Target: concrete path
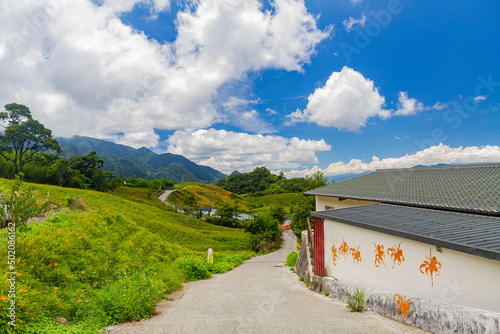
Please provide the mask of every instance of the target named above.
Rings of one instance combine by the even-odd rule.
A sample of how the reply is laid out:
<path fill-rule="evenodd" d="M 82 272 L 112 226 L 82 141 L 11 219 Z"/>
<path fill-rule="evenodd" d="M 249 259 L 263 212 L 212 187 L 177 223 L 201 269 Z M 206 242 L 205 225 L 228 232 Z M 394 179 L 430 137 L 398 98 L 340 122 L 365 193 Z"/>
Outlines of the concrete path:
<path fill-rule="evenodd" d="M 199 281 L 185 284 L 184 290 L 173 295 L 175 301 L 165 301 L 158 305 L 159 315 L 141 322 L 108 327 L 108 333 L 126 334 L 131 333 L 280 333 L 390 333 L 428 333 L 381 316 L 373 312 L 353 313 L 347 310 L 344 303 L 314 292 L 308 289 L 289 268 L 283 266 L 285 258 L 295 248 L 295 241 L 288 231 L 283 246 L 279 251 L 270 254 L 256 257 L 227 273 L 213 276 L 210 280 Z"/>

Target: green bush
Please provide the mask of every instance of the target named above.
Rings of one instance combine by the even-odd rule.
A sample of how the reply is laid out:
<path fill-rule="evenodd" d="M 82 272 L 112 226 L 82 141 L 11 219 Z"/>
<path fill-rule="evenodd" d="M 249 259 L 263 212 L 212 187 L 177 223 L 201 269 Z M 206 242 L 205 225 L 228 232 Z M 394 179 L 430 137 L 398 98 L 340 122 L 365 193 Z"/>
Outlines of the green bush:
<path fill-rule="evenodd" d="M 191 281 L 195 280 L 206 279 L 211 276 L 208 266 L 207 262 L 201 259 L 190 256 L 181 259 L 175 260 L 174 266 L 179 269 L 179 271 L 183 274 L 186 281 Z"/>
<path fill-rule="evenodd" d="M 346 308 L 347 308 L 354 312 L 360 312 L 364 310 L 364 306 L 367 298 L 365 290 L 361 288 L 357 287 L 356 286 L 356 290 L 354 292 L 350 292 L 348 289 L 346 292 L 348 297 L 347 302 Z"/>
<path fill-rule="evenodd" d="M 286 265 L 290 267 L 294 267 L 297 261 L 298 257 L 298 253 L 296 252 L 292 252 L 287 256 L 286 261 Z"/>

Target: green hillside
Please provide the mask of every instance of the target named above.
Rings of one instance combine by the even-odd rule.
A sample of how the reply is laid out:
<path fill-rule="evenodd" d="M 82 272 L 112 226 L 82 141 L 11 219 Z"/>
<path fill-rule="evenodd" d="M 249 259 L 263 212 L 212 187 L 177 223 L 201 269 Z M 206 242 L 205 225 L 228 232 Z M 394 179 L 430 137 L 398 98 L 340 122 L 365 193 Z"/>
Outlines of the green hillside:
<path fill-rule="evenodd" d="M 97 155 L 105 161 L 103 169 L 112 173 L 119 177 L 127 178 L 135 176 L 138 178 L 153 179 L 170 179 L 175 183 L 193 181 L 204 183 L 213 183 L 222 178 L 226 177 L 226 175 L 210 167 L 198 165 L 183 156 L 169 153 L 157 154 L 146 148 L 135 149 L 127 146 L 113 143 L 108 141 L 82 136 L 75 136 L 71 138 L 56 138 L 65 153 L 63 157 L 68 158 L 78 155 L 86 155 L 92 151 L 96 151 Z"/>
<path fill-rule="evenodd" d="M 196 203 L 203 208 L 210 208 L 212 205 L 212 200 L 213 198 L 214 207 L 219 208 L 225 205 L 229 205 L 233 206 L 237 205 L 241 208 L 245 209 L 249 209 L 248 202 L 240 196 L 225 190 L 217 186 L 191 182 L 176 184 L 177 191 L 168 197 L 168 201 L 174 205 L 182 207 L 187 196 L 192 196 L 196 199 Z"/>
<path fill-rule="evenodd" d="M 249 204 L 251 207 L 256 208 L 251 211 L 260 212 L 267 212 L 272 205 L 279 205 L 284 207 L 286 212 L 288 213 L 291 206 L 301 200 L 304 200 L 306 197 L 301 193 L 287 193 L 285 194 L 281 194 L 269 195 L 257 197 L 253 197 L 247 196 L 243 197 Z"/>
<path fill-rule="evenodd" d="M 99 329 L 109 324 L 134 320 L 150 316 L 154 312 L 155 303 L 181 287 L 181 282 L 208 277 L 210 273 L 226 271 L 255 254 L 250 251 L 252 236 L 240 230 L 211 225 L 183 215 L 174 213 L 164 206 L 147 190 L 120 188 L 113 193 L 104 193 L 42 185 L 29 184 L 39 202 L 49 201 L 59 207 L 59 211 L 50 213 L 38 224 L 34 224 L 24 231 L 18 231 L 16 235 L 16 317 L 17 333 L 97 333 Z M 4 311 L 8 302 L 8 283 L 4 278 L 0 283 L 0 306 Z M 87 208 L 70 210 L 67 206 L 69 198 L 82 200 Z M 0 313 L 0 332 L 8 333 L 7 312 Z M 215 260 L 213 267 L 205 264 L 206 250 L 213 247 Z M 62 316 L 69 320 L 70 326 L 62 327 L 54 322 L 54 316 Z M 11 181 L 0 179 L 0 191 L 5 194 Z M 4 273 L 9 272 L 6 261 L 1 261 L 0 269 Z M 0 253 L 6 254 L 8 244 L 1 242 Z M 6 240 L 7 232 L 5 228 L 0 233 L 0 238 Z"/>
<path fill-rule="evenodd" d="M 290 206 L 306 198 L 302 193 L 291 193 L 268 195 L 255 197 L 251 196 L 242 196 L 229 192 L 218 186 L 202 184 L 194 182 L 186 182 L 174 186 L 178 190 L 168 197 L 168 201 L 175 206 L 182 207 L 187 196 L 192 196 L 196 199 L 196 203 L 203 208 L 210 208 L 213 195 L 214 204 L 215 208 L 219 208 L 225 205 L 238 206 L 243 209 L 252 212 L 268 212 L 271 206 L 276 205 L 283 206 L 288 214 Z"/>

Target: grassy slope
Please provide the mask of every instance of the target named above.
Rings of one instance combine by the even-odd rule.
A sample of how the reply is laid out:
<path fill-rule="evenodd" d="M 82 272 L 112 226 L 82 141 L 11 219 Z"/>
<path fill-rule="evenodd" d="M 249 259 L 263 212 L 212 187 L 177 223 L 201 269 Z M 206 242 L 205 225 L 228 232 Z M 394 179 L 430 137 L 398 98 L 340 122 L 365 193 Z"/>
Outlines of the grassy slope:
<path fill-rule="evenodd" d="M 158 204 L 154 195 L 150 201 L 147 191 L 122 189 L 112 194 L 42 185 L 30 185 L 40 199 L 46 200 L 48 194 L 51 202 L 64 207 L 69 196 L 82 198 L 89 208 L 86 212 L 74 212 L 53 217 L 42 225 L 34 226 L 26 232 L 18 232 L 16 248 L 17 266 L 16 304 L 17 324 L 27 332 L 43 333 L 40 328 L 47 328 L 47 332 L 54 332 L 56 326 L 51 319 L 57 315 L 66 317 L 70 322 L 70 327 L 65 327 L 66 333 L 93 332 L 107 324 L 146 317 L 153 313 L 155 303 L 171 292 L 180 288 L 180 282 L 187 280 L 188 274 L 185 269 L 185 264 L 203 265 L 202 259 L 206 256 L 207 248 L 214 248 L 215 265 L 210 268 L 213 272 L 224 272 L 255 254 L 249 251 L 251 236 L 243 231 L 211 225 L 195 219 L 171 212 Z M 8 300 L 3 297 L 7 295 L 7 280 L 0 280 L 0 307 L 5 309 Z M 0 313 L 0 333 L 7 329 L 6 311 Z M 0 178 L 0 191 L 5 192 L 8 182 Z M 7 272 L 6 261 L 0 261 L 1 272 Z M 0 253 L 6 254 L 7 243 L 0 244 Z M 0 234 L 1 240 L 7 237 L 4 229 Z"/>
<path fill-rule="evenodd" d="M 188 182 L 176 185 L 177 191 L 168 197 L 168 201 L 173 204 L 182 207 L 185 196 L 192 195 L 196 198 L 198 205 L 204 208 L 210 208 L 212 204 L 212 194 L 214 201 L 214 205 L 217 209 L 224 205 L 235 205 L 237 204 L 241 207 L 248 209 L 248 203 L 240 196 L 225 190 L 215 185 L 208 185 L 191 182 Z"/>
<path fill-rule="evenodd" d="M 289 212 L 290 206 L 295 203 L 306 198 L 302 193 L 288 193 L 284 194 L 269 195 L 258 197 L 244 197 L 246 201 L 248 201 L 250 205 L 255 206 L 262 206 L 252 211 L 260 211 L 264 212 L 269 210 L 270 206 L 275 205 L 280 205 L 284 207 L 287 212 Z"/>

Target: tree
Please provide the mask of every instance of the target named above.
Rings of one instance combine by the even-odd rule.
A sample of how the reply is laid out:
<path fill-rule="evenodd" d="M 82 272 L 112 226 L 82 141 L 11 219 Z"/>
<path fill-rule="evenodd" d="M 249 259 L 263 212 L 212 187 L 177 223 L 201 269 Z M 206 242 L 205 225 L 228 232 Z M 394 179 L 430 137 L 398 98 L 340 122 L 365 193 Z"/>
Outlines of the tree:
<path fill-rule="evenodd" d="M 309 181 L 310 185 L 308 190 L 317 188 L 322 187 L 328 185 L 328 179 L 324 174 L 324 173 L 320 171 L 317 171 L 311 175 L 306 177 Z"/>
<path fill-rule="evenodd" d="M 52 150 L 57 152 L 61 152 L 61 148 L 57 141 L 52 136 L 52 131 L 36 120 L 33 119 L 29 108 L 23 105 L 14 103 L 5 105 L 5 112 L 0 112 L 0 124 L 4 129 L 4 134 L 0 136 L 0 155 L 7 160 L 13 162 L 16 175 L 21 172 L 26 163 L 27 163 L 35 160 L 38 153 L 43 151 Z"/>
<path fill-rule="evenodd" d="M 307 218 L 309 218 L 311 212 L 315 210 L 315 202 L 314 197 L 310 197 L 303 201 L 299 201 L 291 206 L 290 211 L 292 215 L 292 219 L 291 228 L 298 240 L 301 240 L 301 232 L 307 229 Z"/>
<path fill-rule="evenodd" d="M 273 219 L 278 221 L 280 225 L 284 222 L 286 217 L 286 213 L 284 207 L 279 205 L 272 205 L 270 208 L 270 215 L 272 218 Z"/>

